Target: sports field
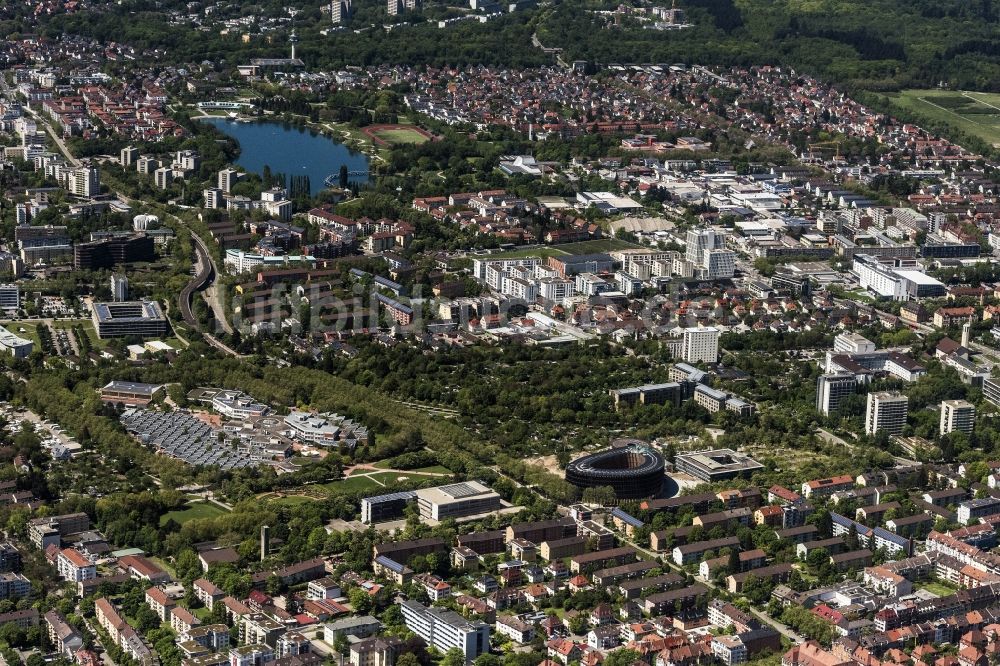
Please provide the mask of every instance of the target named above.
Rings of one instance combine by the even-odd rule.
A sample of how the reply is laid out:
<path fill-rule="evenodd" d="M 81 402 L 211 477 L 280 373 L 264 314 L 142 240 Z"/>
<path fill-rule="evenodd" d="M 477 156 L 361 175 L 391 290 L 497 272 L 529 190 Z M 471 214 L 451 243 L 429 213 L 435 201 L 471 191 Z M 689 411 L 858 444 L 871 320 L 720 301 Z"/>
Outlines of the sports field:
<path fill-rule="evenodd" d="M 996 146 L 1000 146 L 1000 93 L 967 92 L 931 89 L 932 90 L 911 89 L 887 96 L 894 104 L 933 120 L 945 122 L 970 135 L 975 136 Z"/>
<path fill-rule="evenodd" d="M 374 144 L 384 147 L 388 146 L 410 144 L 420 144 L 431 140 L 434 136 L 418 126 L 412 125 L 388 124 L 381 124 L 364 127 L 361 131 L 370 138 Z"/>

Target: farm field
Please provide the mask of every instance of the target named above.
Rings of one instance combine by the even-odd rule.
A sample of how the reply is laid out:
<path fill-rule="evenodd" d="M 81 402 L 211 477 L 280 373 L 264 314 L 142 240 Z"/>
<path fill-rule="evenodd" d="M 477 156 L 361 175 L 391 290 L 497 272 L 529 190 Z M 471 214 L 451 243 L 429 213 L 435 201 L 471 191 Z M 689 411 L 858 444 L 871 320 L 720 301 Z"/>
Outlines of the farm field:
<path fill-rule="evenodd" d="M 1000 145 L 1000 93 L 966 92 L 962 91 L 910 89 L 887 96 L 889 100 L 900 107 L 914 112 L 930 119 L 947 123 L 960 130 L 995 145 Z"/>

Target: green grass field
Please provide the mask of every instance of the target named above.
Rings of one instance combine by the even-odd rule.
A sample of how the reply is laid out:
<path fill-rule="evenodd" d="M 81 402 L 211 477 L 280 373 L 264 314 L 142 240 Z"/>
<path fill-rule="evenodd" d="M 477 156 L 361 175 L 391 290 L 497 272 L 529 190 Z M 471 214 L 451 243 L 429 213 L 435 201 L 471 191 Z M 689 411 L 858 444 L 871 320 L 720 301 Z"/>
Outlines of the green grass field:
<path fill-rule="evenodd" d="M 175 579 L 177 578 L 177 574 L 175 568 L 169 563 L 165 560 L 159 557 L 150 555 L 147 557 L 154 563 L 171 575 Z"/>
<path fill-rule="evenodd" d="M 378 130 L 374 132 L 375 136 L 382 140 L 394 145 L 417 144 L 421 144 L 426 142 L 430 139 L 417 131 L 405 128 L 398 128 L 396 129 L 388 129 Z"/>
<path fill-rule="evenodd" d="M 547 258 L 551 256 L 567 256 L 569 253 L 558 249 L 554 246 L 539 247 L 528 249 L 522 249 L 488 255 L 482 255 L 482 258 L 491 259 L 510 259 L 530 257 L 538 257 Z"/>
<path fill-rule="evenodd" d="M 379 472 L 370 474 L 368 478 L 374 481 L 380 482 L 386 486 L 389 486 L 398 481 L 401 477 L 412 479 L 422 477 L 418 474 L 412 474 L 408 472 Z"/>
<path fill-rule="evenodd" d="M 977 137 L 994 145 L 1000 145 L 1000 94 L 992 93 L 911 89 L 887 96 L 894 104 L 933 120 L 945 122 L 966 133 Z"/>
<path fill-rule="evenodd" d="M 214 504 L 206 502 L 191 502 L 183 509 L 170 512 L 161 516 L 160 523 L 162 526 L 172 519 L 181 525 L 193 519 L 212 518 L 227 513 L 224 509 Z"/>
<path fill-rule="evenodd" d="M 615 250 L 642 247 L 627 241 L 611 238 L 604 238 L 564 244 L 525 249 L 521 249 L 490 255 L 490 258 L 520 258 L 538 256 L 545 258 L 553 256 L 579 255 L 610 252 Z"/>
<path fill-rule="evenodd" d="M 453 473 L 449 469 L 441 465 L 434 465 L 432 466 L 417 468 L 412 471 L 416 472 L 449 474 Z"/>
<path fill-rule="evenodd" d="M 574 255 L 578 255 L 608 252 L 616 250 L 636 248 L 640 246 L 630 242 L 613 238 L 597 239 L 553 246 L 567 254 Z"/>
<path fill-rule="evenodd" d="M 451 474 L 451 470 L 441 465 L 437 464 L 428 466 L 415 468 L 411 470 L 406 470 L 418 473 L 432 473 Z M 381 470 L 395 469 L 388 460 L 381 460 L 373 464 L 374 467 Z M 365 473 L 365 470 L 358 470 L 358 473 Z"/>
<path fill-rule="evenodd" d="M 440 480 L 444 478 L 436 475 L 423 474 L 418 471 L 414 470 L 413 471 L 393 472 L 388 471 L 373 473 L 367 478 L 383 483 L 386 487 L 390 487 L 401 479 L 410 481 L 417 480 L 436 479 Z"/>
<path fill-rule="evenodd" d="M 383 487 L 371 479 L 366 477 L 349 477 L 341 480 L 334 481 L 318 486 L 334 493 L 359 490 L 377 489 Z"/>
<path fill-rule="evenodd" d="M 947 585 L 939 581 L 923 581 L 914 586 L 919 589 L 924 589 L 932 593 L 941 597 L 948 596 L 954 593 L 957 589 L 957 588 Z"/>

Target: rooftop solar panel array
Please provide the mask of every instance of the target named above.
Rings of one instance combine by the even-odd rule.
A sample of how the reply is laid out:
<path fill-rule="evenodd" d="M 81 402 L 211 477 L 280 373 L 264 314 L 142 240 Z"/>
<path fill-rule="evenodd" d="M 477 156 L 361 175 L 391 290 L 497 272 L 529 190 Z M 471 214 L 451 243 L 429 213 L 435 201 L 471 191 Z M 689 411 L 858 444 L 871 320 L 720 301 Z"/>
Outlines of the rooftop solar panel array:
<path fill-rule="evenodd" d="M 193 465 L 204 466 L 217 466 L 226 470 L 254 467 L 270 460 L 270 454 L 261 447 L 251 444 L 242 443 L 235 445 L 230 441 L 220 442 L 216 430 L 184 411 L 165 412 L 132 409 L 124 412 L 121 417 L 121 424 L 143 443 Z"/>

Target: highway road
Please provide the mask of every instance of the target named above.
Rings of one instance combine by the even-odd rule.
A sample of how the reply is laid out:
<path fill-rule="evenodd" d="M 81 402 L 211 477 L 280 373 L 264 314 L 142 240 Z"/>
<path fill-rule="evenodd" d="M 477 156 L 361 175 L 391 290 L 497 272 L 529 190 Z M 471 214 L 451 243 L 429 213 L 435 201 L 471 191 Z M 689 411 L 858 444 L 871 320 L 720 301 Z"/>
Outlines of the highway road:
<path fill-rule="evenodd" d="M 195 247 L 195 274 L 191 280 L 181 291 L 179 297 L 179 304 L 182 317 L 187 324 L 196 330 L 201 326 L 193 313 L 193 294 L 206 286 L 213 272 L 212 264 L 203 255 L 200 247 L 196 242 Z"/>
<path fill-rule="evenodd" d="M 211 268 L 206 289 L 206 299 L 214 314 L 215 319 L 227 334 L 232 334 L 233 330 L 231 325 L 226 316 L 224 305 L 220 298 L 221 294 L 217 287 L 216 278 L 219 274 L 219 268 L 202 238 L 192 231 L 192 237 L 195 243 L 195 249 L 198 256 L 197 261 L 203 262 L 207 261 Z M 172 216 L 176 220 L 180 222 L 179 218 Z"/>
<path fill-rule="evenodd" d="M 233 330 L 226 317 L 223 305 L 218 298 L 218 294 L 214 286 L 215 278 L 218 274 L 218 268 L 208 248 L 202 238 L 195 232 L 191 231 L 195 252 L 195 276 L 182 291 L 180 295 L 180 305 L 182 316 L 186 323 L 194 328 L 200 328 L 199 324 L 192 311 L 192 300 L 194 293 L 203 289 L 207 291 L 206 300 L 213 311 L 214 318 L 226 333 L 231 334 Z M 170 215 L 179 225 L 184 223 L 176 216 Z"/>
<path fill-rule="evenodd" d="M 226 317 L 224 308 L 218 297 L 218 293 L 214 288 L 214 279 L 218 272 L 218 268 L 206 244 L 198 234 L 191 230 L 190 234 L 193 242 L 195 254 L 194 268 L 195 274 L 180 292 L 178 302 L 182 318 L 188 326 L 201 332 L 208 343 L 231 356 L 242 357 L 239 353 L 208 332 L 203 330 L 193 311 L 193 299 L 195 294 L 203 289 L 208 290 L 207 302 L 212 309 L 215 319 L 225 332 L 231 334 L 233 329 Z M 184 221 L 175 215 L 163 212 L 179 226 L 185 226 Z M 130 205 L 137 202 L 119 192 L 115 195 Z"/>
<path fill-rule="evenodd" d="M 232 356 L 241 357 L 239 353 L 208 332 L 203 330 L 197 319 L 193 314 L 192 301 L 194 294 L 212 283 L 216 270 L 215 264 L 204 242 L 196 233 L 192 232 L 190 236 L 194 239 L 195 255 L 195 274 L 191 281 L 181 290 L 179 301 L 182 317 L 187 325 L 201 332 L 207 342 L 218 349 Z M 216 321 L 220 323 L 223 329 L 230 333 L 232 329 L 225 317 L 225 313 L 218 310 L 219 305 L 214 296 L 207 299 L 215 314 Z"/>

